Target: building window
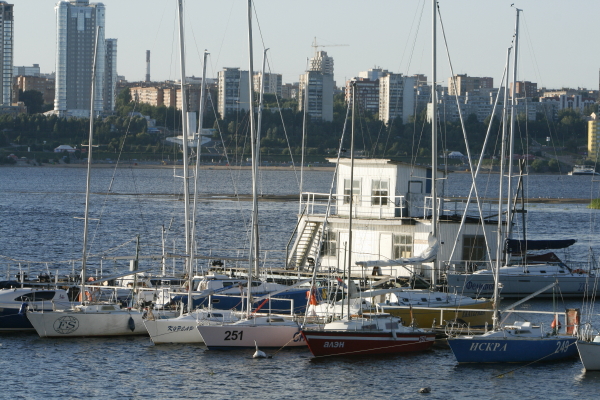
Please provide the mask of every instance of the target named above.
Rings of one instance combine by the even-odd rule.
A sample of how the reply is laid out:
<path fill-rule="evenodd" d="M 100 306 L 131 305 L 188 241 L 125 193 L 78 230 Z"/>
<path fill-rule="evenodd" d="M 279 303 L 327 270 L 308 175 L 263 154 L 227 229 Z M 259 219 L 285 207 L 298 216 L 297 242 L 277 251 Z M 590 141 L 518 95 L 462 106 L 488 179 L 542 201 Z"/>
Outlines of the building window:
<path fill-rule="evenodd" d="M 343 204 L 350 204 L 350 195 L 353 194 L 353 203 L 356 205 L 360 204 L 360 197 L 361 193 L 360 188 L 360 180 L 354 180 L 352 187 L 352 192 L 350 186 L 350 179 L 344 179 L 344 193 Z"/>
<path fill-rule="evenodd" d="M 481 261 L 486 259 L 486 248 L 485 239 L 483 235 L 465 235 L 463 238 L 463 255 L 462 259 L 466 261 Z"/>
<path fill-rule="evenodd" d="M 411 235 L 407 234 L 393 234 L 393 258 L 395 259 L 411 257 L 412 255 L 413 243 L 413 239 Z"/>
<path fill-rule="evenodd" d="M 372 180 L 372 205 L 381 205 L 383 206 L 388 204 L 388 180 Z"/>
<path fill-rule="evenodd" d="M 328 231 L 324 233 L 321 247 L 320 256 L 336 256 L 337 242 L 337 233 L 332 231 Z"/>

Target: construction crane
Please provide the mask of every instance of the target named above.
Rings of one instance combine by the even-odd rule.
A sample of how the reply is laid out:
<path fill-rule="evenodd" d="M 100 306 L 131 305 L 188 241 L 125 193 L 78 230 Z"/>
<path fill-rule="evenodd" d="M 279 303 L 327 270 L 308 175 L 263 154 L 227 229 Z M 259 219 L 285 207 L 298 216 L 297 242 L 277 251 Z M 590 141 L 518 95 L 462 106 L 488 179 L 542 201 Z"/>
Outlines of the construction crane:
<path fill-rule="evenodd" d="M 317 39 L 315 36 L 313 44 L 311 45 L 315 50 L 315 54 L 318 52 L 318 48 L 323 47 L 335 47 L 346 46 L 350 46 L 347 44 L 340 44 L 322 45 L 318 45 L 317 43 Z"/>

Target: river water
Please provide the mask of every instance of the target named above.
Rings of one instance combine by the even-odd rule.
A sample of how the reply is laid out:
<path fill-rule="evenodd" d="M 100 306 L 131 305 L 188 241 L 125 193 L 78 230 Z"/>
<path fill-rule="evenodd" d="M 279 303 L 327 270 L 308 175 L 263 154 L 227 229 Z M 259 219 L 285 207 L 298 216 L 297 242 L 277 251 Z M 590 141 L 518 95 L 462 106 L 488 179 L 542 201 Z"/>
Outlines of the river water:
<path fill-rule="evenodd" d="M 566 398 L 595 399 L 600 391 L 600 373 L 584 372 L 579 360 L 526 366 L 501 378 L 492 377 L 518 367 L 513 365 L 465 366 L 457 364 L 449 348 L 441 346 L 425 353 L 353 359 L 312 360 L 307 349 L 284 349 L 271 359 L 251 359 L 252 351 L 207 351 L 201 346 L 166 345 L 154 346 L 148 338 L 126 338 L 66 340 L 42 339 L 33 334 L 0 335 L 0 366 L 5 372 L 0 384 L 0 398 L 46 399 L 55 398 L 258 398 L 262 399 L 305 398 L 449 399 Z M 0 278 L 6 267 L 27 269 L 69 272 L 68 263 L 59 262 L 80 257 L 82 240 L 85 181 L 85 168 L 37 167 L 1 167 L 0 172 L 0 257 Z M 113 248 L 112 255 L 129 255 L 135 253 L 135 236 L 140 235 L 141 254 L 161 254 L 161 230 L 164 225 L 167 248 L 181 251 L 182 221 L 181 181 L 171 168 L 105 168 L 95 169 L 92 182 L 90 248 L 93 255 Z M 205 196 L 198 204 L 198 248 L 227 251 L 247 246 L 247 230 L 250 202 L 227 199 L 218 196 L 250 192 L 250 171 L 203 170 L 199 176 L 199 192 Z M 599 251 L 597 212 L 586 208 L 585 204 L 536 204 L 529 204 L 527 227 L 530 238 L 574 238 L 579 239 L 566 256 L 583 262 L 589 256 L 589 248 Z M 261 247 L 282 252 L 296 223 L 297 201 L 260 201 Z M 598 198 L 589 176 L 532 175 L 527 179 L 528 198 Z M 283 195 L 298 194 L 298 176 L 292 171 L 261 171 L 261 193 Z M 303 187 L 306 191 L 329 192 L 332 171 L 308 171 Z M 445 196 L 465 196 L 470 185 L 469 174 L 451 174 L 445 186 Z M 497 174 L 479 180 L 480 196 L 497 196 Z M 128 266 L 122 262 L 101 264 L 91 260 L 91 270 L 102 268 L 104 273 L 121 271 Z M 552 300 L 535 300 L 523 305 L 525 309 L 552 309 Z M 559 301 L 558 309 L 581 306 L 581 300 Z M 431 394 L 417 394 L 420 387 L 431 387 Z M 156 266 L 153 261 L 144 261 L 140 268 Z M 167 268 L 179 270 L 182 266 L 169 264 Z"/>

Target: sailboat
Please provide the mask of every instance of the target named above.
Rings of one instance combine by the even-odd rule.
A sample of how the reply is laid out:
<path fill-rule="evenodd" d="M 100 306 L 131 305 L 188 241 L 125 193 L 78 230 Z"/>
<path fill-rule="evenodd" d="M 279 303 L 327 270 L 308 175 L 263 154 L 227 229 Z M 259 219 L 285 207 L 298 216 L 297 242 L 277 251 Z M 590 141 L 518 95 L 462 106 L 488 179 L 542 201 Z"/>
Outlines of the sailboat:
<path fill-rule="evenodd" d="M 527 321 L 517 321 L 511 324 L 501 325 L 499 318 L 499 272 L 502 261 L 502 246 L 498 245 L 494 275 L 494 304 L 493 329 L 479 336 L 471 335 L 448 336 L 448 343 L 459 363 L 485 363 L 553 361 L 576 356 L 575 337 L 558 334 L 558 329 L 545 330 L 543 325 L 535 325 Z M 506 125 L 506 105 L 503 132 L 499 197 L 499 216 L 502 215 L 502 203 L 505 144 L 507 132 Z M 516 81 L 518 41 L 519 15 L 521 10 L 517 8 L 514 42 L 513 87 Z M 509 162 L 508 171 L 508 198 L 506 230 L 510 228 L 512 157 L 508 157 Z M 511 131 L 508 146 L 511 156 L 513 145 L 515 112 L 514 103 L 516 98 L 513 94 L 511 108 L 513 113 Z M 502 218 L 499 217 L 497 242 L 501 242 L 504 236 Z M 557 285 L 552 284 L 538 290 L 541 293 Z M 507 57 L 507 71 L 509 66 L 511 48 L 509 47 Z M 523 302 L 523 300 L 507 308 L 511 309 Z M 505 93 L 505 106 L 508 99 Z"/>
<path fill-rule="evenodd" d="M 593 333 L 591 324 L 587 323 L 582 328 L 580 332 L 578 332 L 578 339 L 576 343 L 577 349 L 584 368 L 589 371 L 595 371 L 600 370 L 600 332 Z"/>
<path fill-rule="evenodd" d="M 253 307 L 254 302 L 250 292 L 246 297 L 246 317 L 230 324 L 212 325 L 198 325 L 197 327 L 208 349 L 231 348 L 264 348 L 289 346 L 293 347 L 306 345 L 300 333 L 300 326 L 292 316 L 276 315 L 269 314 L 265 315 L 257 314 Z M 258 119 L 259 125 L 255 130 L 252 101 L 253 97 L 253 83 L 249 78 L 249 87 L 250 101 L 249 114 L 252 155 L 252 192 L 253 196 L 252 221 L 250 236 L 249 266 L 248 271 L 248 287 L 252 287 L 253 277 L 258 271 L 259 267 L 258 214 L 258 158 L 260 141 L 259 137 L 260 129 L 260 113 Z M 249 54 L 249 77 L 253 75 L 252 24 L 252 0 L 248 0 L 248 32 Z M 263 54 L 263 77 L 266 63 L 266 49 Z M 259 103 L 259 114 L 262 107 L 262 88 Z M 270 298 L 265 298 L 263 304 L 268 302 Z M 265 87 L 261 83 L 261 88 Z"/>
<path fill-rule="evenodd" d="M 83 250 L 82 261 L 80 296 L 82 300 L 81 304 L 69 309 L 52 311 L 48 312 L 44 310 L 28 310 L 27 317 L 40 337 L 64 337 L 146 335 L 147 333 L 142 321 L 145 315 L 143 310 L 129 308 L 122 308 L 121 304 L 109 303 L 98 303 L 90 301 L 93 290 L 91 285 L 95 282 L 86 282 L 86 273 L 88 234 L 90 195 L 90 183 L 92 159 L 94 114 L 95 89 L 97 52 L 100 39 L 101 27 L 97 27 L 96 40 L 92 73 L 89 139 L 85 209 L 84 218 Z"/>
<path fill-rule="evenodd" d="M 347 306 L 347 312 L 344 318 L 326 324 L 321 327 L 303 327 L 302 334 L 312 354 L 317 357 L 328 356 L 349 356 L 383 354 L 399 353 L 428 350 L 435 342 L 435 333 L 417 328 L 413 326 L 409 327 L 403 325 L 402 320 L 387 313 L 364 313 L 360 309 L 358 314 L 351 314 L 351 302 L 349 297 L 346 302 Z M 352 261 L 352 243 L 353 237 L 352 226 L 353 214 L 352 209 L 354 198 L 354 188 L 351 188 L 349 196 L 348 239 L 348 252 L 347 267 L 350 272 Z M 351 169 L 350 182 L 353 182 L 354 158 L 354 120 L 355 96 L 356 84 L 352 86 L 352 130 L 350 152 L 350 161 Z M 436 219 L 432 219 L 433 227 Z"/>

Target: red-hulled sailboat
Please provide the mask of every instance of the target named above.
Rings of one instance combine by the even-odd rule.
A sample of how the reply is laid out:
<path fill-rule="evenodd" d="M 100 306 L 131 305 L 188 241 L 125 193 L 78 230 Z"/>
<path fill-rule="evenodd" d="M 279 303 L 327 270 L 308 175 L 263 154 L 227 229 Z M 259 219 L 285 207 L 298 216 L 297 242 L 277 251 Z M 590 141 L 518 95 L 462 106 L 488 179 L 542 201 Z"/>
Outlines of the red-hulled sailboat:
<path fill-rule="evenodd" d="M 386 313 L 377 313 L 344 319 L 326 324 L 323 328 L 303 329 L 302 333 L 312 354 L 317 357 L 328 356 L 348 356 L 386 354 L 422 351 L 431 348 L 435 340 L 435 333 L 426 331 L 416 328 L 403 326 L 401 319 Z"/>

